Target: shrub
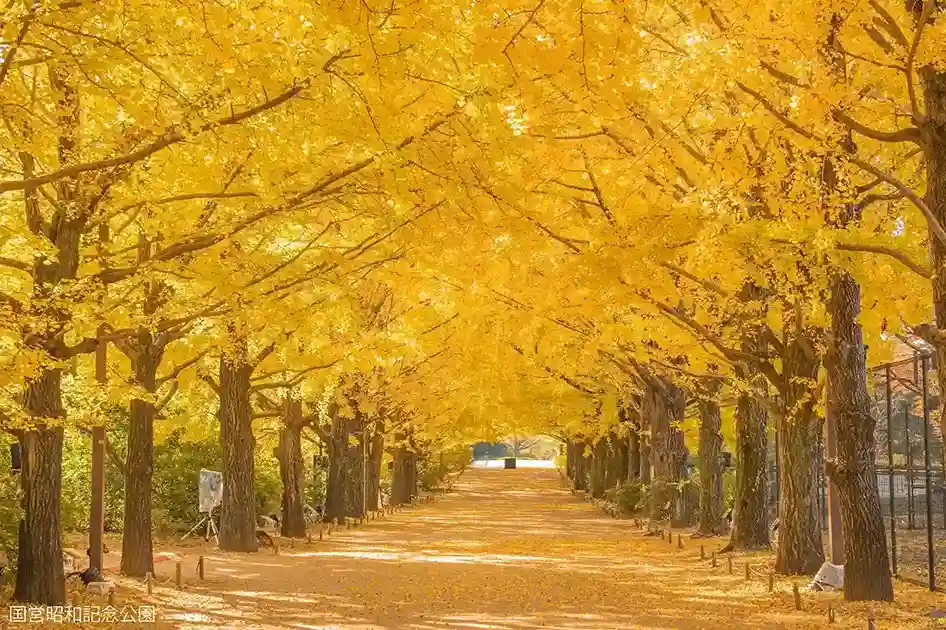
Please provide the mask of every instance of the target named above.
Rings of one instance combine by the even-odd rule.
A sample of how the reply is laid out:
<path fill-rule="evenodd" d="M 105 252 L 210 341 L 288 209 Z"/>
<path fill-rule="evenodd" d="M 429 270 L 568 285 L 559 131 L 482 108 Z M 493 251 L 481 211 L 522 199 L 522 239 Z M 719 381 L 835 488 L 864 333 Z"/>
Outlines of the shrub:
<path fill-rule="evenodd" d="M 608 501 L 617 505 L 623 515 L 633 515 L 638 513 L 642 506 L 641 501 L 644 491 L 644 484 L 638 481 L 630 481 L 619 485 L 606 491 L 606 497 Z"/>

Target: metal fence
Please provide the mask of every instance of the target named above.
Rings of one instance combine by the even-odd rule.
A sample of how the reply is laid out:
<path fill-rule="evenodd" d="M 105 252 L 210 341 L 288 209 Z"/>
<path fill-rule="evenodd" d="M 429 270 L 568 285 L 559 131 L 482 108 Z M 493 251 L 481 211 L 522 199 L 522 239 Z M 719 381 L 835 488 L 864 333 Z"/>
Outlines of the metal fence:
<path fill-rule="evenodd" d="M 933 356 L 929 353 L 917 352 L 910 358 L 880 366 L 871 370 L 874 399 L 873 414 L 877 422 L 875 430 L 875 464 L 877 469 L 879 492 L 886 522 L 892 569 L 900 578 L 925 584 L 932 589 L 938 589 L 946 578 L 946 474 L 942 436 L 939 428 L 940 400 Z"/>

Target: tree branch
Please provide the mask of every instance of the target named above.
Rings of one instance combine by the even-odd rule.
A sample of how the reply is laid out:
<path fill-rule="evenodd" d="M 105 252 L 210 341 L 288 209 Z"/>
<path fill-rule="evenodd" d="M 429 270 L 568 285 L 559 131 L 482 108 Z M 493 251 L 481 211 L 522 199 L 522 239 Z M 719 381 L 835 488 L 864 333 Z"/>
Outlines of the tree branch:
<path fill-rule="evenodd" d="M 161 137 L 140 149 L 124 155 L 86 163 L 74 164 L 33 178 L 20 180 L 9 180 L 0 182 L 0 193 L 31 188 L 90 171 L 99 170 L 137 162 L 172 145 L 182 142 L 188 137 L 179 126 L 166 131 Z M 197 133 L 202 133 L 225 126 L 234 125 L 268 110 L 279 106 L 302 92 L 310 83 L 306 81 L 259 105 L 203 125 L 199 129 Z"/>

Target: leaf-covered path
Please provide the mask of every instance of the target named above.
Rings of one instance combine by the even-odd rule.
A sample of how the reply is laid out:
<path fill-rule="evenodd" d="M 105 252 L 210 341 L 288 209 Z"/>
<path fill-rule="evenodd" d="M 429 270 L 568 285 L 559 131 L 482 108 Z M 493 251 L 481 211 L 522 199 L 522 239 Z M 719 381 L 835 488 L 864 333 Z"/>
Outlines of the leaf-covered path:
<path fill-rule="evenodd" d="M 777 583 L 776 593 L 769 595 L 765 579 L 754 578 L 746 584 L 740 563 L 734 575 L 700 561 L 697 541 L 689 541 L 683 550 L 642 535 L 631 522 L 611 519 L 565 490 L 556 470 L 527 469 L 514 471 L 468 469 L 451 492 L 438 500 L 295 549 L 282 549 L 279 555 L 230 556 L 218 553 L 208 558 L 208 582 L 192 583 L 182 592 L 164 587 L 155 592 L 164 622 L 177 627 L 196 628 L 223 627 L 341 629 L 404 629 L 593 630 L 695 628 L 823 628 L 827 600 L 816 601 L 806 596 L 806 612 L 794 612 L 788 583 Z M 906 615 L 900 605 L 878 610 L 879 628 L 920 627 L 920 616 Z M 866 609 L 856 606 L 842 608 L 837 628 L 865 628 Z"/>

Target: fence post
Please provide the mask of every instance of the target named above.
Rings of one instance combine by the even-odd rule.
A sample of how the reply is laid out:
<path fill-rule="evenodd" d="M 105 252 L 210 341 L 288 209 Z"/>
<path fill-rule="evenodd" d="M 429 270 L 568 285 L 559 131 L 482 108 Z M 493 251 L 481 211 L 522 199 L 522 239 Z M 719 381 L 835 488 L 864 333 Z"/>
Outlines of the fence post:
<path fill-rule="evenodd" d="M 930 416 L 928 390 L 928 358 L 925 354 L 922 358 L 923 425 L 924 467 L 925 477 L 926 521 L 928 549 L 928 565 L 929 587 L 931 591 L 935 591 L 936 587 L 935 566 L 933 539 L 931 474 L 929 447 L 929 426 Z"/>
<path fill-rule="evenodd" d="M 889 498 L 890 521 L 891 553 L 892 573 L 897 576 L 896 521 L 895 482 L 892 434 L 892 394 L 890 365 L 885 366 L 885 391 L 887 423 L 887 446 Z"/>

